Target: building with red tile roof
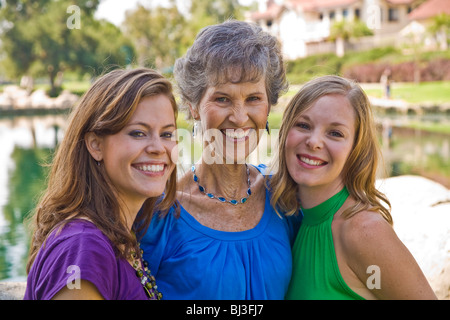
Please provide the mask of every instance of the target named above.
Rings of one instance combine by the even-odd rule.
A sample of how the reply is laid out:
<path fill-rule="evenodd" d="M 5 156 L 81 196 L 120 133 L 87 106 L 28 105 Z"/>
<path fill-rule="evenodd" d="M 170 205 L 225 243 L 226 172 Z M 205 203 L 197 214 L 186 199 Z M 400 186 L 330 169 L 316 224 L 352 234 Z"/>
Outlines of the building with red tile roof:
<path fill-rule="evenodd" d="M 430 0 L 425 2 L 418 7 L 409 14 L 409 18 L 412 20 L 424 20 L 432 18 L 440 14 L 444 13 L 450 15 L 450 0 Z"/>
<path fill-rule="evenodd" d="M 258 12 L 253 13 L 248 17 L 259 24 L 280 39 L 287 59 L 294 59 L 316 53 L 333 51 L 336 45 L 328 41 L 332 26 L 335 22 L 360 20 L 365 22 L 375 35 L 376 41 L 369 39 L 366 44 L 373 47 L 373 43 L 388 40 L 393 44 L 397 41 L 395 34 L 409 23 L 408 14 L 424 0 L 291 0 L 277 1 L 271 0 Z"/>

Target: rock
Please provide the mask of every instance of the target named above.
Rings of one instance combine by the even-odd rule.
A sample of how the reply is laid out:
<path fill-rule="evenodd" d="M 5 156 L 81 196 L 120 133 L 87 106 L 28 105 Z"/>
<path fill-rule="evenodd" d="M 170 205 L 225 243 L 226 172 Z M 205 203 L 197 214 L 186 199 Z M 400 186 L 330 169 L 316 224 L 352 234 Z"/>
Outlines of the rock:
<path fill-rule="evenodd" d="M 46 90 L 39 89 L 35 91 L 30 95 L 30 99 L 31 107 L 34 108 L 52 108 L 54 105 L 53 99 L 48 96 L 45 91 Z"/>
<path fill-rule="evenodd" d="M 13 108 L 18 109 L 26 109 L 30 108 L 31 104 L 31 100 L 30 96 L 21 96 L 13 98 Z"/>
<path fill-rule="evenodd" d="M 415 258 L 439 299 L 450 299 L 450 190 L 434 181 L 418 176 L 399 176 L 378 181 L 379 190 L 385 193 L 392 205 L 392 215 L 394 222 L 394 229 L 399 237 Z"/>
<path fill-rule="evenodd" d="M 28 90 L 23 89 L 18 86 L 12 85 L 7 85 L 9 86 L 5 86 L 3 90 L 4 94 L 11 98 L 11 99 L 15 99 L 21 97 L 27 96 L 29 95 L 27 91 Z"/>
<path fill-rule="evenodd" d="M 75 105 L 79 98 L 78 96 L 74 94 L 67 90 L 63 90 L 60 95 L 56 98 L 54 99 L 54 103 L 55 107 L 62 108 L 71 108 Z"/>
<path fill-rule="evenodd" d="M 26 282 L 0 282 L 0 300 L 23 300 L 24 295 L 26 287 Z"/>
<path fill-rule="evenodd" d="M 12 109 L 13 105 L 13 100 L 7 95 L 3 93 L 0 93 L 0 108 L 3 109 Z"/>
<path fill-rule="evenodd" d="M 79 99 L 78 95 L 73 94 L 67 90 L 63 90 L 61 94 L 58 97 L 54 98 L 49 97 L 45 91 L 41 89 L 36 90 L 30 94 L 25 90 L 17 86 L 6 86 L 3 93 L 0 93 L 0 108 L 5 109 L 43 109 L 58 108 L 65 109 L 73 107 Z"/>

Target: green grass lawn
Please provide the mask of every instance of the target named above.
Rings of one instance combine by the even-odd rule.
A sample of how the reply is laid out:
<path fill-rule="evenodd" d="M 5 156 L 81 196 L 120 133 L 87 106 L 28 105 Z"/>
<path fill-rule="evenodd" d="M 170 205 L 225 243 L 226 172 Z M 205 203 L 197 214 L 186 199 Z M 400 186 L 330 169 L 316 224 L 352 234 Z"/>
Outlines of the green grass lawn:
<path fill-rule="evenodd" d="M 450 81 L 441 81 L 439 82 L 423 82 L 419 84 L 409 83 L 393 83 L 391 87 L 391 94 L 392 99 L 400 99 L 412 103 L 420 103 L 424 102 L 433 103 L 450 103 Z M 382 93 L 381 84 L 378 89 L 373 85 L 369 85 L 365 90 L 369 96 L 382 97 Z"/>
<path fill-rule="evenodd" d="M 423 82 L 419 84 L 409 83 L 393 83 L 391 90 L 393 99 L 400 99 L 412 103 L 419 103 L 423 102 L 436 103 L 450 103 L 450 81 L 441 81 L 437 82 Z M 63 82 L 63 88 L 80 95 L 88 89 L 91 84 L 88 80 L 80 81 L 76 81 L 72 80 Z M 364 84 L 362 85 L 367 94 L 374 97 L 382 97 L 382 89 L 380 84 L 372 83 L 374 84 Z M 295 95 L 299 89 L 301 85 L 292 84 L 290 90 L 283 96 L 289 99 Z M 49 85 L 45 84 L 36 84 L 34 89 L 49 89 Z M 4 85 L 0 85 L 0 91 L 3 91 Z"/>

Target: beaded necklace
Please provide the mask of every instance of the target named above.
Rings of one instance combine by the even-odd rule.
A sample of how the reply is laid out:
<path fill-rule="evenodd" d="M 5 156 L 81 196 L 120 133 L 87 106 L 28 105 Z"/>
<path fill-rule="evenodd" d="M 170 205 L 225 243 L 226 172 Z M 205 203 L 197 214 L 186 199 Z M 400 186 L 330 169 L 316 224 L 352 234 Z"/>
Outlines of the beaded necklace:
<path fill-rule="evenodd" d="M 136 271 L 136 276 L 139 278 L 142 285 L 148 298 L 152 300 L 162 300 L 162 293 L 158 291 L 155 279 L 148 267 L 148 262 L 142 259 L 143 255 L 143 251 L 141 248 L 140 253 L 140 257 L 137 256 L 136 252 L 131 252 L 131 256 L 134 260 L 133 267 Z M 140 247 L 140 244 L 137 245 Z"/>
<path fill-rule="evenodd" d="M 201 193 L 202 193 L 211 199 L 215 199 L 223 203 L 229 203 L 235 205 L 240 204 L 244 204 L 248 199 L 251 194 L 251 188 L 250 175 L 249 168 L 247 164 L 245 164 L 246 168 L 247 178 L 247 184 L 248 186 L 247 193 L 246 197 L 241 198 L 240 201 L 236 200 L 237 199 L 227 200 L 226 198 L 217 196 L 212 193 L 207 192 L 205 187 L 201 186 L 199 182 L 199 179 L 195 172 L 195 165 L 192 166 L 191 170 L 193 173 L 193 178 L 194 182 L 196 182 Z"/>

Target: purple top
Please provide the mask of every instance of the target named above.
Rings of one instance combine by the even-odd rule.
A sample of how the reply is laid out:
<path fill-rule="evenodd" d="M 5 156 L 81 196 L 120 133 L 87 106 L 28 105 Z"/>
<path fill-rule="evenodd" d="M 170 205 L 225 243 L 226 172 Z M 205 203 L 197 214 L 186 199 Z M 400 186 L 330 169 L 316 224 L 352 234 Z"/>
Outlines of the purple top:
<path fill-rule="evenodd" d="M 76 220 L 68 223 L 58 234 L 54 230 L 38 253 L 27 278 L 27 285 L 24 300 L 49 300 L 58 292 L 66 286 L 70 289 L 75 290 L 79 289 L 80 283 L 78 279 L 86 280 L 94 284 L 101 294 L 107 300 L 148 300 L 147 296 L 133 267 L 124 259 L 118 259 L 115 254 L 114 248 L 109 240 L 93 223 L 83 220 Z"/>

